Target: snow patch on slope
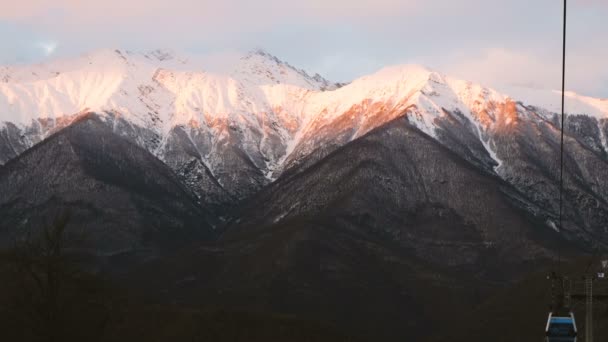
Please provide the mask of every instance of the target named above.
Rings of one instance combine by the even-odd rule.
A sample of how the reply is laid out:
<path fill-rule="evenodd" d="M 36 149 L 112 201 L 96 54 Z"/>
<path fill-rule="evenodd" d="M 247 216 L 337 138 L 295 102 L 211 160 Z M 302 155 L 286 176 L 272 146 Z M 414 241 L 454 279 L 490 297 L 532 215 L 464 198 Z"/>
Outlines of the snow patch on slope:
<path fill-rule="evenodd" d="M 486 150 L 494 161 L 498 164 L 493 168 L 496 173 L 498 173 L 501 166 L 503 165 L 503 161 L 500 159 L 495 151 L 495 147 L 491 147 L 491 144 L 494 144 L 494 140 L 488 139 L 487 140 L 480 136 L 480 140 Z"/>

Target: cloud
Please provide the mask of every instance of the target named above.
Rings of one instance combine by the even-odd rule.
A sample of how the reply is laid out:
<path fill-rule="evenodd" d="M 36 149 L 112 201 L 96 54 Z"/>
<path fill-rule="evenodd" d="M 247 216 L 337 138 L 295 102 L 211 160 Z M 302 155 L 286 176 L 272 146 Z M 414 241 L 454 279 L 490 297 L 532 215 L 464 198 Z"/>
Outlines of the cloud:
<path fill-rule="evenodd" d="M 561 89 L 561 56 L 550 55 L 536 51 L 520 51 L 501 48 L 489 48 L 474 56 L 464 53 L 456 53 L 448 57 L 449 62 L 442 63 L 439 67 L 447 73 L 462 78 L 480 82 L 490 86 L 510 85 L 534 88 L 555 89 Z M 608 71 L 604 66 L 604 61 L 608 56 L 608 49 L 600 47 L 592 54 L 574 52 L 567 55 L 566 76 L 566 88 L 583 94 L 601 97 L 605 97 L 608 89 L 605 88 L 608 77 Z"/>
<path fill-rule="evenodd" d="M 389 64 L 415 62 L 427 65 L 457 76 L 493 84 L 497 83 L 524 84 L 554 87 L 556 68 L 558 72 L 561 37 L 561 0 L 520 0 L 498 1 L 476 0 L 238 0 L 30 0 L 0 1 L 0 41 L 4 42 L 0 54 L 0 63 L 40 60 L 47 57 L 72 55 L 99 48 L 123 48 L 137 50 L 164 48 L 197 53 L 217 53 L 248 50 L 255 47 L 261 47 L 294 65 L 338 81 L 347 81 Z M 608 97 L 608 76 L 602 62 L 608 59 L 604 38 L 608 35 L 608 0 L 570 0 L 569 5 L 569 83 L 576 91 Z M 45 47 L 40 42 L 56 42 Z"/>
<path fill-rule="evenodd" d="M 0 21 L 0 40 L 2 43 L 2 49 L 0 49 L 0 63 L 27 63 L 48 57 L 56 49 L 49 43 L 54 42 L 45 35 L 32 30 L 27 26 L 10 24 Z"/>
<path fill-rule="evenodd" d="M 42 50 L 43 54 L 47 57 L 51 56 L 54 53 L 58 46 L 57 42 L 53 41 L 44 41 L 46 42 L 41 42 L 37 44 L 36 45 Z"/>
<path fill-rule="evenodd" d="M 544 60 L 532 54 L 500 48 L 489 48 L 482 51 L 480 54 L 471 56 L 470 54 L 462 52 L 452 54 L 448 59 L 450 61 L 440 66 L 447 73 L 459 77 L 466 78 L 490 85 L 497 84 L 517 85 L 530 87 L 557 88 L 561 78 L 560 74 L 561 70 L 557 61 L 551 60 Z"/>
<path fill-rule="evenodd" d="M 286 28 L 299 25 L 305 30 L 316 27 L 341 23 L 371 26 L 390 18 L 394 20 L 416 10 L 419 2 L 411 0 L 309 0 L 305 1 L 263 0 L 117 0 L 94 1 L 88 0 L 20 0 L 20 1 L 0 1 L 0 21 L 28 27 L 33 30 L 45 33 L 61 42 L 63 47 L 70 49 L 76 45 L 86 48 L 124 46 L 131 46 L 135 49 L 141 48 L 164 47 L 179 48 L 204 45 L 208 47 L 236 49 L 248 45 L 258 45 L 259 38 L 280 32 Z"/>
<path fill-rule="evenodd" d="M 420 2 L 412 0 L 377 0 L 373 1 L 359 0 L 318 0 L 296 1 L 274 0 L 226 0 L 222 1 L 208 0 L 131 0 L 127 1 L 117 0 L 96 1 L 86 0 L 81 1 L 73 0 L 21 0 L 23 1 L 5 2 L 0 6 L 0 18 L 12 20 L 27 20 L 43 17 L 53 12 L 64 14 L 65 24 L 97 23 L 105 21 L 148 19 L 160 19 L 164 17 L 174 17 L 183 20 L 198 20 L 217 24 L 225 21 L 246 20 L 247 24 L 257 23 L 262 24 L 266 21 L 280 21 L 284 18 L 297 16 L 305 18 L 329 19 L 344 18 L 371 18 L 397 15 L 420 6 Z"/>
<path fill-rule="evenodd" d="M 579 6 L 608 6 L 608 1 L 604 0 L 576 0 L 570 5 Z"/>

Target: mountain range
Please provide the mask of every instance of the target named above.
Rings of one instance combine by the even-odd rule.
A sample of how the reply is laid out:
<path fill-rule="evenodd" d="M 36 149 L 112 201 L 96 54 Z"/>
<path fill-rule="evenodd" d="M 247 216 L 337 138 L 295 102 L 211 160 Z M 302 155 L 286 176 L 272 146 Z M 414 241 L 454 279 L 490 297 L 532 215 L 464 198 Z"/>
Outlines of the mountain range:
<path fill-rule="evenodd" d="M 73 228 L 84 229 L 92 239 L 90 248 L 109 268 L 126 255 L 138 260 L 121 279 L 176 302 L 194 302 L 315 317 L 345 327 L 356 323 L 357 333 L 366 336 L 380 329 L 387 339 L 424 336 L 430 327 L 459 313 L 442 301 L 436 311 L 428 305 L 439 298 L 456 298 L 459 305 L 480 304 L 498 284 L 510 283 L 562 254 L 569 257 L 605 250 L 608 243 L 608 101 L 567 92 L 564 150 L 564 222 L 559 226 L 560 123 L 559 92 L 516 88 L 496 89 L 457 79 L 415 64 L 389 67 L 346 84 L 311 75 L 263 51 L 254 51 L 224 62 L 221 68 L 207 64 L 203 58 L 185 57 L 163 50 L 141 53 L 119 50 L 103 50 L 72 59 L 31 66 L 0 67 L 0 241 L 5 245 L 18 233 L 41 225 L 62 209 L 71 211 Z"/>

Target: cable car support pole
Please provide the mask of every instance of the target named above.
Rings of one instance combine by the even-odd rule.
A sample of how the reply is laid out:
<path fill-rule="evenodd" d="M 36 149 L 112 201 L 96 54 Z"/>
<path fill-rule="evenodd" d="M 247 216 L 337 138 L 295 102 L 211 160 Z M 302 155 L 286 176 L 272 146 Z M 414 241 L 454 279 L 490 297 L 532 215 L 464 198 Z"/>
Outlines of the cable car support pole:
<path fill-rule="evenodd" d="M 586 317 L 585 342 L 593 342 L 593 276 L 587 276 L 585 280 L 586 302 Z"/>
<path fill-rule="evenodd" d="M 559 230 L 562 231 L 563 227 L 563 190 L 564 186 L 563 184 L 564 162 L 564 150 L 565 106 L 565 80 L 566 58 L 566 38 L 567 0 L 563 0 L 564 9 L 563 10 L 563 31 L 562 54 L 562 77 L 561 110 L 561 125 L 560 158 L 560 177 L 559 200 Z M 561 266 L 561 256 L 560 247 L 558 247 L 558 274 Z"/>

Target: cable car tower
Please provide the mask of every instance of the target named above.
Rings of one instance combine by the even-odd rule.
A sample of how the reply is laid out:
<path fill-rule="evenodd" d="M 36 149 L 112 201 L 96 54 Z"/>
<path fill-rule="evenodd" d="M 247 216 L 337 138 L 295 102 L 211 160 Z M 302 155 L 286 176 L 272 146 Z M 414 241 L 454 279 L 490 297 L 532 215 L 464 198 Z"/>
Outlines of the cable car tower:
<path fill-rule="evenodd" d="M 552 272 L 550 278 L 552 281 L 552 302 L 551 312 L 549 313 L 545 329 L 546 339 L 547 342 L 575 342 L 578 334 L 575 317 L 571 307 L 570 282 L 560 273 L 561 255 L 558 246 L 558 259 L 557 271 Z M 567 0 L 563 0 L 563 34 L 562 57 L 562 82 L 561 105 L 561 129 L 560 152 L 559 213 L 559 231 L 563 226 L 563 197 L 564 143 L 565 113 L 564 109 L 565 91 L 565 68 L 566 46 L 566 29 L 567 7 Z"/>
<path fill-rule="evenodd" d="M 564 276 L 561 272 L 561 254 L 558 246 L 557 270 L 552 272 L 548 278 L 551 280 L 552 300 L 551 310 L 548 317 L 545 329 L 546 342 L 576 342 L 578 335 L 577 325 L 573 309 L 578 304 L 585 304 L 585 321 L 584 342 L 593 342 L 594 335 L 593 322 L 594 304 L 599 302 L 608 303 L 608 258 L 597 263 L 597 258 L 593 258 L 584 273 L 577 276 Z M 565 110 L 564 112 L 565 82 L 566 36 L 567 0 L 563 0 L 563 34 L 562 57 L 562 83 L 561 106 L 561 132 L 560 155 L 559 212 L 559 230 L 561 231 L 563 223 L 563 196 L 564 146 Z"/>

